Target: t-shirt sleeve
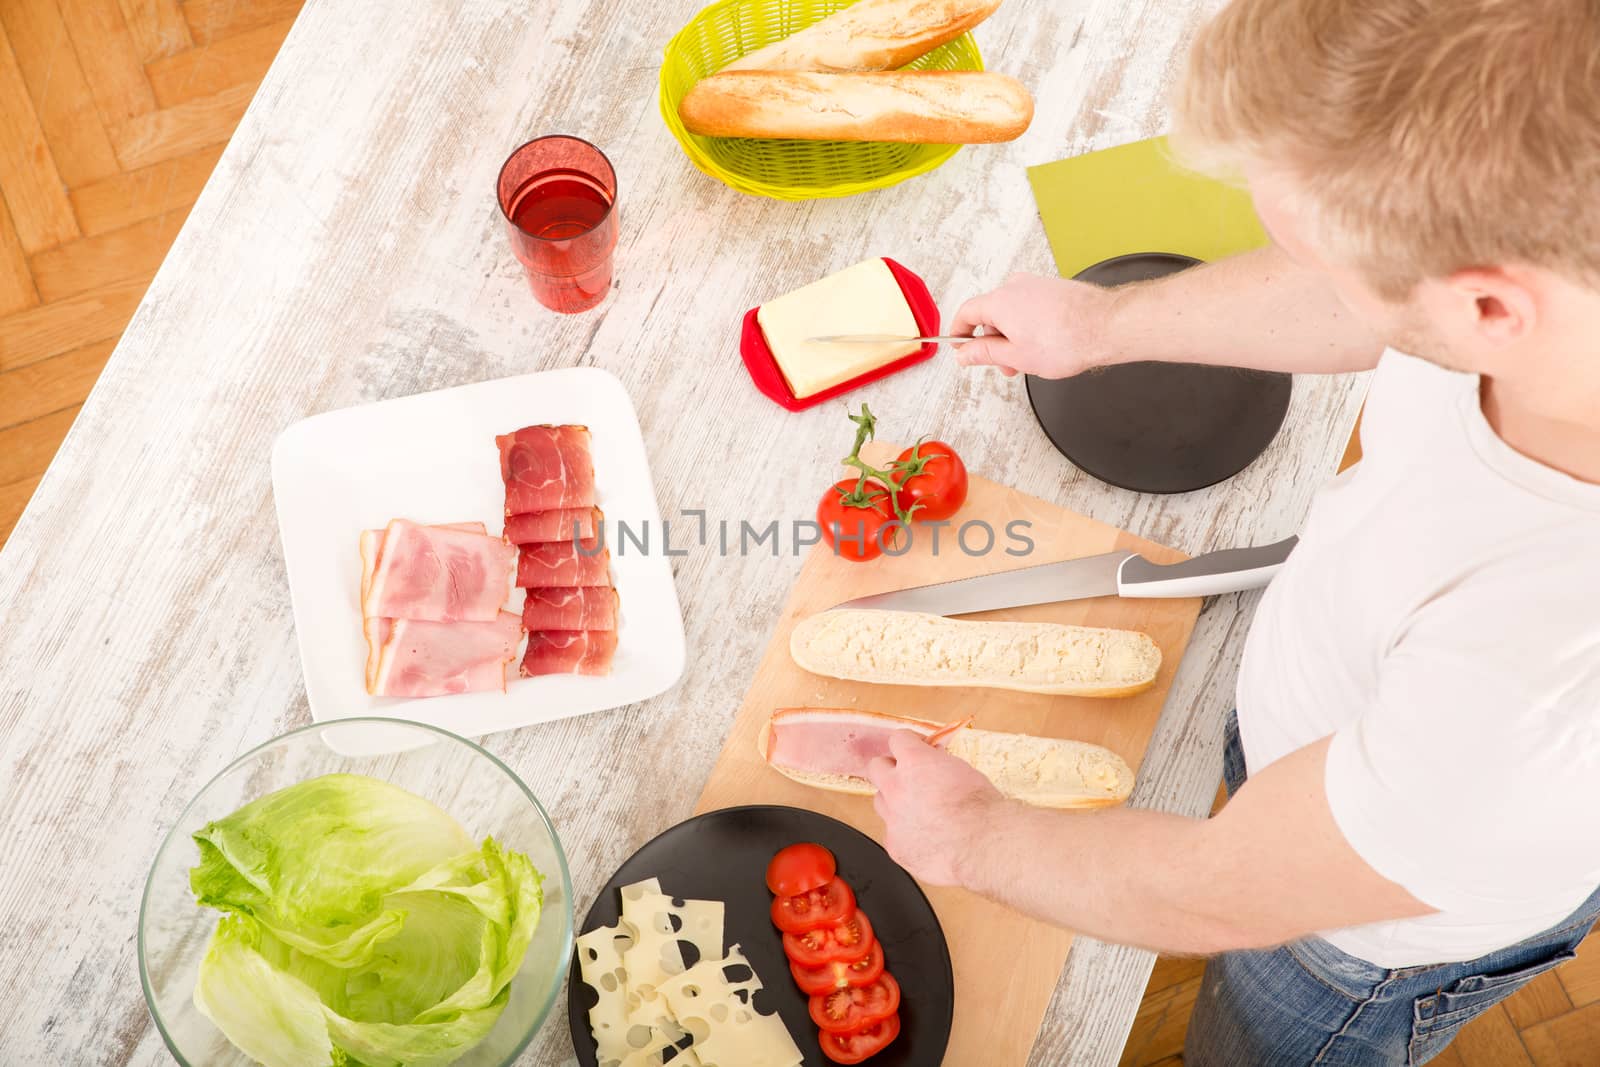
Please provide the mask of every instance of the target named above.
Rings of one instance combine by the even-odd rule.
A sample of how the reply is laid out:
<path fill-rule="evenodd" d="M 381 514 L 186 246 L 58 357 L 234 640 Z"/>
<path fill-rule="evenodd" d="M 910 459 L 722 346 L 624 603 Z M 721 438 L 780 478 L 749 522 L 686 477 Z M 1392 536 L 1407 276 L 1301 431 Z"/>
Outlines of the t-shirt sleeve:
<path fill-rule="evenodd" d="M 1383 659 L 1376 703 L 1332 738 L 1326 761 L 1326 793 L 1335 821 L 1353 848 L 1376 870 L 1437 910 L 1460 910 L 1525 900 L 1563 886 L 1594 886 L 1600 872 L 1600 671 L 1593 656 L 1551 656 L 1551 650 L 1526 648 L 1516 634 L 1485 635 L 1482 622 L 1457 617 L 1448 626 L 1460 633 L 1413 632 Z"/>

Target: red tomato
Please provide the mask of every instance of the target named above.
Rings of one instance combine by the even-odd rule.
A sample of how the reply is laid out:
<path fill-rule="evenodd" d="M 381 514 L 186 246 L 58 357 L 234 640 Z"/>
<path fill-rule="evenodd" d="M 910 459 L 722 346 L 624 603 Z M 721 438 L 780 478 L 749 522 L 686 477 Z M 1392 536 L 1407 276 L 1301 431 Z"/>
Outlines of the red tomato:
<path fill-rule="evenodd" d="M 894 1014 L 855 1033 L 833 1033 L 824 1031 L 819 1035 L 822 1051 L 833 1062 L 846 1065 L 859 1064 L 888 1045 L 898 1036 L 900 1025 L 898 1015 Z"/>
<path fill-rule="evenodd" d="M 823 886 L 833 879 L 836 871 L 836 862 L 830 851 L 818 844 L 806 842 L 790 845 L 778 851 L 769 863 L 766 873 L 766 883 L 769 890 L 780 898 L 806 893 Z"/>
<path fill-rule="evenodd" d="M 827 1033 L 847 1033 L 859 1031 L 896 1013 L 900 1003 L 900 988 L 890 973 L 884 971 L 875 981 L 865 986 L 835 990 L 826 994 L 811 996 L 809 1003 L 809 1011 L 813 1022 Z"/>
<path fill-rule="evenodd" d="M 853 914 L 856 905 L 853 891 L 843 880 L 836 877 L 824 885 L 807 893 L 775 898 L 771 906 L 771 920 L 781 931 L 796 933 L 833 925 Z"/>
<path fill-rule="evenodd" d="M 969 479 L 964 463 L 950 446 L 940 441 L 927 441 L 901 453 L 897 460 L 897 470 L 907 463 L 920 464 L 920 471 L 904 478 L 896 495 L 900 510 L 909 513 L 912 520 L 944 520 L 954 515 L 967 498 Z"/>
<path fill-rule="evenodd" d="M 817 507 L 817 519 L 824 541 L 842 557 L 855 562 L 871 560 L 881 555 L 885 544 L 892 544 L 898 528 L 891 495 L 887 489 L 875 483 L 869 483 L 866 489 L 867 501 L 859 506 L 847 502 L 858 486 L 855 479 L 844 479 L 825 490 Z"/>
<path fill-rule="evenodd" d="M 883 973 L 884 959 L 881 946 L 875 942 L 865 957 L 848 963 L 836 962 L 813 968 L 804 967 L 791 961 L 790 965 L 791 975 L 803 993 L 809 996 L 824 994 L 834 990 L 869 985 Z"/>
<path fill-rule="evenodd" d="M 865 957 L 872 948 L 874 941 L 870 923 L 863 912 L 857 910 L 847 918 L 830 927 L 824 927 L 801 933 L 783 933 L 782 938 L 785 953 L 789 960 L 804 967 L 813 968 L 834 962 L 851 962 Z"/>

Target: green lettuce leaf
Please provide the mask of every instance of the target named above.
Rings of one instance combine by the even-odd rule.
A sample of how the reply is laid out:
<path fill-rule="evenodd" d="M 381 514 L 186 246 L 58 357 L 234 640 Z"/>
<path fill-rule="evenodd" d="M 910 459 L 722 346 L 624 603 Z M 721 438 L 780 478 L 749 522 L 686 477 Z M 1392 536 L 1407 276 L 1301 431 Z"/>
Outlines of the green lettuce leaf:
<path fill-rule="evenodd" d="M 509 987 L 530 945 L 542 908 L 542 878 L 527 857 L 487 839 L 476 849 L 454 820 L 424 800 L 375 780 L 349 774 L 312 780 L 260 799 L 196 834 L 202 857 L 190 877 L 200 903 L 225 911 L 201 964 L 194 1002 L 241 1050 L 269 1067 L 428 1067 L 450 1063 L 490 1032 L 509 998 Z M 418 834 L 408 845 L 406 827 Z"/>

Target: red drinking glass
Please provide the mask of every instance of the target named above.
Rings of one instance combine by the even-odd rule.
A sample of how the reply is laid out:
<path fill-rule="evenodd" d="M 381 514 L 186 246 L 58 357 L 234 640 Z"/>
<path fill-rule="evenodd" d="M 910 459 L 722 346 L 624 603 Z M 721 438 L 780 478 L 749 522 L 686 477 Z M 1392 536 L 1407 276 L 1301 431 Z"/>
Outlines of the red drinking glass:
<path fill-rule="evenodd" d="M 514 151 L 505 162 L 497 180 L 497 193 L 514 254 L 524 267 L 536 298 L 549 309 L 565 313 L 584 311 L 600 303 L 610 286 L 617 227 L 615 171 L 606 156 L 592 144 L 578 137 L 550 135 L 531 140 Z"/>

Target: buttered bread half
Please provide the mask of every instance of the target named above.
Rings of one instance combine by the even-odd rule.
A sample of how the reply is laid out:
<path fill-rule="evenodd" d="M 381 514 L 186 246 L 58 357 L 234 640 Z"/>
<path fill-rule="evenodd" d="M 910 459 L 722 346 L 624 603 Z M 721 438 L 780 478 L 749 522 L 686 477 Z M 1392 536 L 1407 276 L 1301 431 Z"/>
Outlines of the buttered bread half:
<path fill-rule="evenodd" d="M 846 680 L 895 685 L 989 687 L 1035 693 L 1089 697 L 1121 697 L 1135 694 L 1153 686 L 1161 663 L 1161 651 L 1146 634 L 1136 631 L 1031 622 L 957 620 L 923 613 L 837 608 L 803 619 L 792 632 L 789 649 L 796 664 L 812 673 Z"/>

